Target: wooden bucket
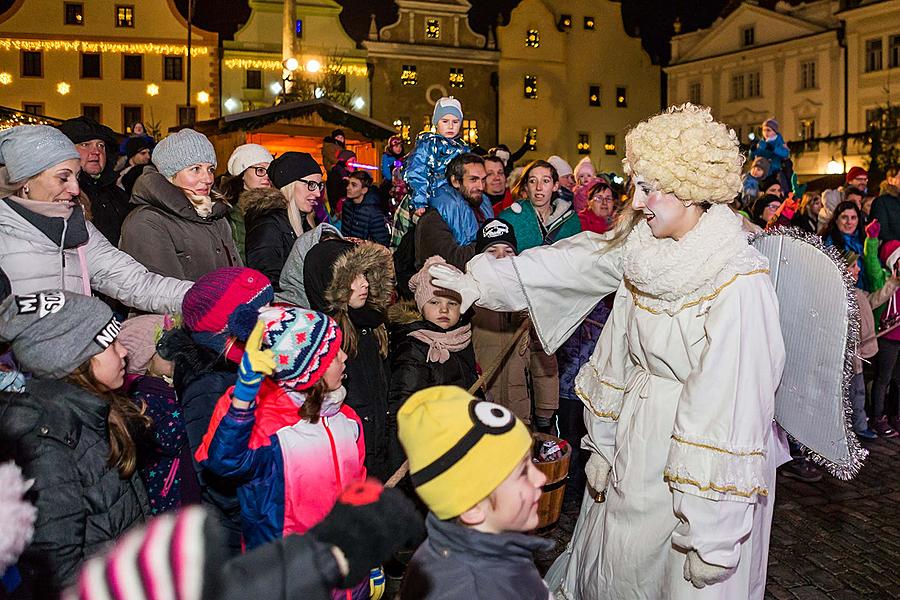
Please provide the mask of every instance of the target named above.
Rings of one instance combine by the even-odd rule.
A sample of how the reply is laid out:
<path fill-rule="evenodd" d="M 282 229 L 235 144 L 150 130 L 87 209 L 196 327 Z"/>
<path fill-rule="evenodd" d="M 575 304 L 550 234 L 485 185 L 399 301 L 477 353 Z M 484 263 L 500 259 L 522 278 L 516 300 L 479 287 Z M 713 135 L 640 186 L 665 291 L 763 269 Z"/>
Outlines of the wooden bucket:
<path fill-rule="evenodd" d="M 537 528 L 542 529 L 556 523 L 559 519 L 566 487 L 566 483 L 571 455 L 571 447 L 567 443 L 563 455 L 558 459 L 548 462 L 534 462 L 535 467 L 544 473 L 547 478 L 538 506 L 539 522 Z M 533 438 L 542 442 L 546 440 L 552 440 L 558 443 L 564 441 L 554 436 L 537 432 L 533 432 Z"/>

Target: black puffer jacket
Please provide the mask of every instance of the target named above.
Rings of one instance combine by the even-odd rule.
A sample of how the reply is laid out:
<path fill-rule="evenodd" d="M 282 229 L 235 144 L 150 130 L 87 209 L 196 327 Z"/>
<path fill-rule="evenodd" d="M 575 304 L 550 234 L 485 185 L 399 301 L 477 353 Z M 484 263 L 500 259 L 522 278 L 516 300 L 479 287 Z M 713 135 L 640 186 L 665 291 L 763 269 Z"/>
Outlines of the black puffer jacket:
<path fill-rule="evenodd" d="M 245 266 L 258 270 L 268 277 L 276 292 L 280 292 L 280 275 L 297 237 L 289 221 L 287 210 L 287 200 L 278 189 L 264 188 L 244 191 L 240 197 L 239 205 L 244 217 L 246 231 L 245 244 L 247 261 Z"/>
<path fill-rule="evenodd" d="M 133 206 L 129 204 L 131 195 L 117 185 L 117 177 L 110 164 L 107 164 L 103 172 L 95 179 L 83 171 L 79 172 L 78 179 L 81 189 L 90 200 L 90 210 L 93 224 L 107 239 L 114 246 L 118 246 L 122 225 Z"/>
<path fill-rule="evenodd" d="M 324 312 L 335 319 L 343 331 L 343 346 L 348 355 L 345 374 L 346 404 L 353 408 L 363 421 L 366 449 L 366 467 L 369 474 L 383 481 L 390 475 L 388 463 L 388 442 L 396 420 L 389 412 L 387 403 L 389 378 L 387 355 L 387 342 L 386 317 L 394 286 L 392 259 L 388 248 L 368 241 L 357 245 L 343 239 L 326 239 L 311 248 L 304 260 L 304 286 L 311 309 Z M 351 284 L 359 273 L 365 275 L 369 285 L 369 294 L 364 306 L 358 309 L 350 308 Z M 350 339 L 356 338 L 355 353 L 351 347 Z"/>
<path fill-rule="evenodd" d="M 225 359 L 220 353 L 196 343 L 185 329 L 181 328 L 165 333 L 158 346 L 161 357 L 174 363 L 173 386 L 181 403 L 186 434 L 192 457 L 201 444 L 210 422 L 216 403 L 237 380 L 236 366 Z M 237 483 L 221 478 L 206 470 L 194 459 L 193 463 L 200 487 L 203 504 L 209 508 L 212 517 L 222 525 L 227 534 L 226 544 L 232 556 L 241 553 L 241 528 L 240 505 L 237 496 Z"/>
<path fill-rule="evenodd" d="M 36 481 L 29 493 L 37 508 L 38 513 L 33 540 L 20 559 L 19 565 L 25 589 L 30 589 L 32 598 L 51 598 L 73 581 L 82 562 L 135 524 L 150 516 L 146 492 L 137 475 L 122 480 L 117 470 L 109 465 L 108 403 L 73 385 L 58 381 L 29 380 L 23 394 L 0 393 L 0 461 L 13 460 L 22 468 L 24 477 Z"/>

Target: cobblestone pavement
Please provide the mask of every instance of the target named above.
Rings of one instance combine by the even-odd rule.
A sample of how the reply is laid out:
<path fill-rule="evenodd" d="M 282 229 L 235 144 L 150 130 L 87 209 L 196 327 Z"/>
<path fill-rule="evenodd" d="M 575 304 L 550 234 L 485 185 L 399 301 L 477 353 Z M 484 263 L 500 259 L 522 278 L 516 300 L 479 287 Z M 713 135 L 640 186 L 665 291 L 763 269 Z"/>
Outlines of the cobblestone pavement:
<path fill-rule="evenodd" d="M 857 479 L 845 483 L 826 475 L 820 483 L 806 484 L 779 475 L 770 551 L 766 600 L 859 600 L 900 598 L 900 437 L 865 444 L 871 453 Z M 542 535 L 557 540 L 556 549 L 537 558 L 538 567 L 544 572 L 569 541 L 577 516 L 577 506 L 568 505 L 573 511 L 564 511 L 556 528 Z"/>

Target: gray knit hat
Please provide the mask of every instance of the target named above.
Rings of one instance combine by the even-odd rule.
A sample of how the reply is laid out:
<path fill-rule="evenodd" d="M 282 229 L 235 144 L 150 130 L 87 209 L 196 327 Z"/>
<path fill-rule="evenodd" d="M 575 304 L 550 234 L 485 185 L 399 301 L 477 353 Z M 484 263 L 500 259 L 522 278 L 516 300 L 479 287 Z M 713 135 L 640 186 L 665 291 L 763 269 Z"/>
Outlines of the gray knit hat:
<path fill-rule="evenodd" d="M 166 177 L 172 177 L 178 172 L 191 165 L 199 163 L 211 163 L 214 167 L 217 163 L 214 147 L 206 136 L 190 128 L 185 128 L 165 138 L 157 144 L 152 153 L 152 161 L 162 175 Z"/>
<path fill-rule="evenodd" d="M 110 308 L 99 299 L 61 290 L 49 290 L 33 294 L 10 296 L 0 304 L 0 341 L 8 342 L 23 371 L 30 372 L 37 378 L 61 379 L 72 373 L 87 360 L 105 350 L 117 337 L 120 327 Z"/>
<path fill-rule="evenodd" d="M 23 182 L 49 168 L 70 159 L 81 159 L 72 141 L 56 128 L 44 125 L 22 125 L 0 131 L 0 163 L 5 164 L 10 182 L 15 183 Z"/>

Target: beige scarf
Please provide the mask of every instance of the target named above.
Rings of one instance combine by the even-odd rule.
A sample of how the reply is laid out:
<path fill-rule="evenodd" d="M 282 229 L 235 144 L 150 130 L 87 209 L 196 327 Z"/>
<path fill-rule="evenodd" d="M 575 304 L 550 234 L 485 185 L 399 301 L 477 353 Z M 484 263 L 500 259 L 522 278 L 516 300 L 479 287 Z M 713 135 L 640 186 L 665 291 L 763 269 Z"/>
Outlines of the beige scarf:
<path fill-rule="evenodd" d="M 464 350 L 471 342 L 471 324 L 446 332 L 438 332 L 422 329 L 407 334 L 413 338 L 428 344 L 429 348 L 426 360 L 430 362 L 445 363 L 450 357 L 450 353 Z"/>

